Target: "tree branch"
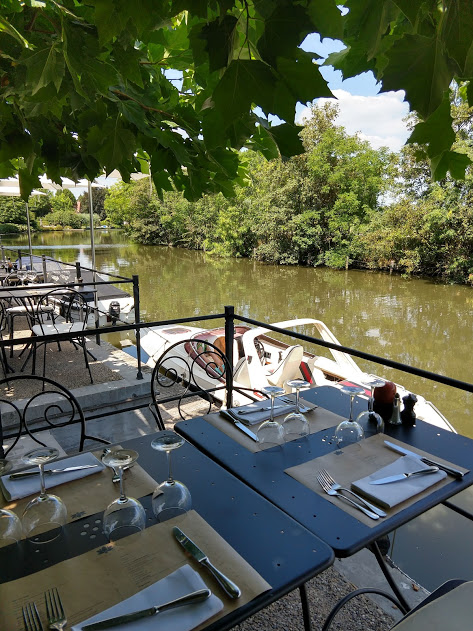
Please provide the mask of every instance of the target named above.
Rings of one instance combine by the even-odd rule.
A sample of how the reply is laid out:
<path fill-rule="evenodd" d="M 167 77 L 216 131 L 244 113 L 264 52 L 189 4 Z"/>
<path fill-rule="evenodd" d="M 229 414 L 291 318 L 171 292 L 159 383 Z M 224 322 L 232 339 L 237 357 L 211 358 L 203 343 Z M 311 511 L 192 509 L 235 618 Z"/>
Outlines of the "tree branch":
<path fill-rule="evenodd" d="M 143 110 L 155 112 L 161 115 L 165 118 L 173 119 L 175 122 L 176 118 L 172 113 L 159 109 L 148 106 L 142 103 L 138 100 L 123 92 L 117 89 L 110 90 L 119 97 L 126 100 L 130 100 L 138 104 Z"/>

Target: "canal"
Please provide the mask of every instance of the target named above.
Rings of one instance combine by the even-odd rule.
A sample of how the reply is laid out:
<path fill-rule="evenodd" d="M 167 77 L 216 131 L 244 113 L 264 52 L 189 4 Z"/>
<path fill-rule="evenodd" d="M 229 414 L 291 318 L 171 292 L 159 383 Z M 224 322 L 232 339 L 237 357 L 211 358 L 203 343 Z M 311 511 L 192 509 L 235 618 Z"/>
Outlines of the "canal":
<path fill-rule="evenodd" d="M 236 259 L 215 259 L 201 252 L 133 244 L 118 230 L 96 230 L 96 265 L 100 270 L 125 276 L 140 275 L 141 319 L 153 321 L 223 312 L 224 305 L 234 305 L 236 313 L 267 322 L 297 318 L 310 317 L 324 321 L 343 345 L 454 378 L 470 382 L 473 374 L 473 355 L 471 348 L 473 313 L 473 287 L 448 285 L 427 279 L 408 278 L 376 272 L 351 270 L 338 271 L 321 268 L 283 267 Z M 472 523 L 441 506 L 398 529 L 391 537 L 391 556 L 396 563 L 429 590 L 451 577 L 473 579 Z M 473 396 L 465 392 L 377 365 L 356 360 L 363 369 L 401 383 L 409 390 L 420 393 L 435 404 L 460 433 L 473 438 L 471 415 Z M 87 231 L 41 233 L 33 237 L 34 254 L 44 254 L 69 262 L 79 261 L 86 266 L 91 266 L 90 235 Z M 26 236 L 2 238 L 2 245 L 27 250 Z"/>

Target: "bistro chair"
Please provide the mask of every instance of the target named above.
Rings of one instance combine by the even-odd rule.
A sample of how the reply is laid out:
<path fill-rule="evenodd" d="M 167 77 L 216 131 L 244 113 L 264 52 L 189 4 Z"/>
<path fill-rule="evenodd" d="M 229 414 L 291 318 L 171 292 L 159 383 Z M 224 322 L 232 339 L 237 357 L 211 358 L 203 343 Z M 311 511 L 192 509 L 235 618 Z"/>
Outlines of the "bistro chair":
<path fill-rule="evenodd" d="M 227 381 L 230 379 L 233 385 L 233 374 L 227 357 L 221 348 L 215 344 L 196 338 L 179 341 L 167 348 L 156 361 L 151 378 L 151 395 L 154 402 L 149 406 L 155 418 L 159 430 L 165 429 L 162 413 L 169 407 L 168 403 L 177 402 L 177 410 L 179 418 L 173 420 L 184 420 L 216 410 L 222 405 L 222 399 L 226 402 Z M 239 387 L 233 387 L 234 391 L 244 395 L 250 400 L 257 400 L 257 393 L 260 397 L 268 398 L 265 394 L 253 388 Z M 200 397 L 202 406 L 196 407 L 196 397 Z M 220 398 L 214 395 L 218 392 L 222 392 Z"/>
<path fill-rule="evenodd" d="M 52 342 L 46 341 L 35 342 L 35 337 L 58 334 L 71 333 L 83 333 L 87 326 L 91 307 L 80 293 L 72 289 L 56 288 L 40 297 L 36 309 L 36 323 L 32 327 L 32 345 L 29 353 L 21 369 L 22 372 L 32 355 L 33 371 L 35 374 L 37 348 L 44 345 L 43 366 L 43 378 L 46 373 L 46 365 L 47 345 Z M 94 383 L 88 359 L 89 352 L 86 347 L 86 335 L 78 335 L 66 341 L 71 342 L 75 348 L 82 348 L 85 364 L 88 371 L 91 383 Z M 44 311 L 52 308 L 57 316 L 51 321 L 43 321 Z"/>
<path fill-rule="evenodd" d="M 363 594 L 375 594 L 385 597 L 398 607 L 403 614 L 402 618 L 391 627 L 392 631 L 396 629 L 410 631 L 418 631 L 422 629 L 429 629 L 429 631 L 464 630 L 471 628 L 471 601 L 473 597 L 473 583 L 462 579 L 452 579 L 441 585 L 424 599 L 420 604 L 408 611 L 396 598 L 380 589 L 370 588 L 363 588 L 352 591 L 340 600 L 334 607 L 325 621 L 321 631 L 329 631 L 334 618 L 343 607 L 354 598 Z M 360 621 L 360 631 L 364 627 Z"/>
<path fill-rule="evenodd" d="M 165 430 L 165 425 L 162 413 L 171 406 L 165 405 L 176 401 L 179 418 L 174 420 L 185 420 L 194 416 L 210 413 L 215 402 L 214 392 L 226 390 L 226 377 L 232 373 L 227 357 L 218 347 L 211 343 L 193 339 L 186 339 L 175 343 L 162 353 L 154 367 L 151 379 L 151 394 L 153 401 L 150 408 L 154 416 L 159 430 Z M 200 405 L 196 411 L 196 397 L 200 397 L 205 409 L 204 413 Z"/>
<path fill-rule="evenodd" d="M 22 436 L 28 436 L 37 446 L 48 446 L 47 441 L 51 439 L 51 430 L 58 434 L 60 429 L 66 427 L 77 428 L 78 440 L 72 441 L 75 446 L 78 442 L 78 452 L 83 451 L 85 440 L 95 441 L 105 444 L 110 444 L 106 440 L 90 435 L 86 432 L 86 423 L 83 411 L 76 397 L 65 387 L 59 383 L 44 376 L 30 375 L 16 375 L 0 380 L 0 437 L 3 433 L 3 441 L 8 440 L 12 442 L 4 451 L 3 457 L 7 457 L 13 450 Z M 71 439 L 69 430 L 64 437 L 70 447 Z"/>

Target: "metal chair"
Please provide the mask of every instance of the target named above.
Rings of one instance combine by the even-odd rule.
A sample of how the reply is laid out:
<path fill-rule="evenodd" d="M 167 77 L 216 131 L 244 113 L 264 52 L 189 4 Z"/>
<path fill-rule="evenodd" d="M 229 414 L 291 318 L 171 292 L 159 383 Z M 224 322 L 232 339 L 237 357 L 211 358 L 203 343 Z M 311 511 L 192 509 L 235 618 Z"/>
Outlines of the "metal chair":
<path fill-rule="evenodd" d="M 37 445 L 46 446 L 41 437 L 40 432 L 44 430 L 56 430 L 63 427 L 77 425 L 79 433 L 79 451 L 83 451 L 85 440 L 91 440 L 106 444 L 110 443 L 106 440 L 87 434 L 85 417 L 81 407 L 75 396 L 65 387 L 59 383 L 44 376 L 30 375 L 16 375 L 0 380 L 0 406 L 2 425 L 8 420 L 8 427 L 12 429 L 7 433 L 7 426 L 0 427 L 0 436 L 3 431 L 3 439 L 13 439 L 12 444 L 4 451 L 4 457 L 8 456 L 23 435 L 28 435 Z M 23 396 L 26 388 L 28 392 L 28 384 L 30 392 L 27 397 Z"/>
<path fill-rule="evenodd" d="M 197 415 L 188 409 L 191 404 L 195 405 L 195 397 L 200 397 L 205 403 L 206 413 L 210 412 L 216 400 L 214 395 L 217 391 L 226 391 L 226 377 L 233 374 L 227 358 L 221 350 L 211 343 L 193 339 L 185 339 L 172 345 L 161 354 L 154 367 L 151 379 L 151 395 L 154 402 L 149 406 L 155 418 L 159 430 L 164 430 L 165 426 L 160 407 L 171 402 L 177 402 L 177 409 L 181 420 Z"/>
<path fill-rule="evenodd" d="M 43 365 L 43 377 L 46 372 L 46 356 L 47 344 L 52 342 L 35 342 L 34 337 L 39 336 L 69 333 L 83 333 L 87 325 L 91 308 L 80 292 L 71 289 L 55 288 L 42 296 L 39 300 L 35 311 L 36 323 L 31 328 L 33 336 L 31 349 L 21 369 L 23 371 L 31 356 L 33 357 L 33 375 L 35 372 L 37 348 L 43 344 L 44 348 Z M 89 352 L 86 347 L 86 335 L 79 335 L 69 340 L 75 348 L 82 347 L 85 364 L 88 371 L 91 383 L 94 383 L 88 359 Z M 44 313 L 52 308 L 57 315 L 52 322 L 44 321 Z"/>

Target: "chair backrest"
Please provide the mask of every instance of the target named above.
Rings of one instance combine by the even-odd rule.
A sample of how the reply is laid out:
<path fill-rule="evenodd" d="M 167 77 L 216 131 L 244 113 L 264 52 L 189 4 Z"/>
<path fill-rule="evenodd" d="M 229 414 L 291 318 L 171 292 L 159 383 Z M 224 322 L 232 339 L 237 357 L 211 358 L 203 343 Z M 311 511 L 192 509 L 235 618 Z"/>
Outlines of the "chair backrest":
<path fill-rule="evenodd" d="M 86 433 L 86 423 L 83 411 L 77 399 L 68 389 L 57 382 L 46 377 L 34 375 L 15 375 L 10 377 L 0 380 L 0 423 L 3 434 L 3 440 L 12 439 L 12 442 L 4 452 L 4 458 L 13 450 L 22 436 L 27 434 L 36 444 L 46 446 L 41 439 L 41 430 L 48 430 L 57 435 L 68 448 L 74 450 L 74 445 L 78 444 L 78 451 L 83 451 L 85 440 L 91 440 L 109 445 L 109 441 L 90 435 Z M 71 442 L 71 434 L 69 430 L 77 428 L 78 439 Z M 68 427 L 65 431 L 59 429 Z"/>
<path fill-rule="evenodd" d="M 62 332 L 60 325 L 65 323 L 72 324 L 81 324 L 75 330 L 86 328 L 91 309 L 90 305 L 81 293 L 73 289 L 56 288 L 39 297 L 36 309 L 37 322 L 41 327 L 43 334 L 47 333 L 46 325 L 52 325 L 56 328 L 57 332 Z M 52 306 L 59 319 L 48 320 L 44 318 L 44 314 L 48 313 Z"/>
<path fill-rule="evenodd" d="M 300 372 L 300 365 L 303 358 L 303 347 L 300 345 L 295 345 L 287 348 L 283 355 L 281 360 L 276 368 L 267 375 L 268 382 L 272 385 L 283 387 L 286 381 L 296 378 Z"/>
<path fill-rule="evenodd" d="M 159 429 L 165 429 L 164 416 L 169 416 L 175 420 L 182 420 L 210 412 L 215 399 L 215 393 L 219 392 L 219 399 L 223 400 L 225 396 L 225 383 L 227 376 L 232 376 L 232 372 L 226 356 L 219 348 L 212 343 L 194 339 L 185 339 L 172 345 L 164 351 L 157 361 L 154 367 L 151 380 L 151 394 L 155 410 L 151 408 L 155 416 Z M 170 412 L 171 407 L 176 413 Z"/>

